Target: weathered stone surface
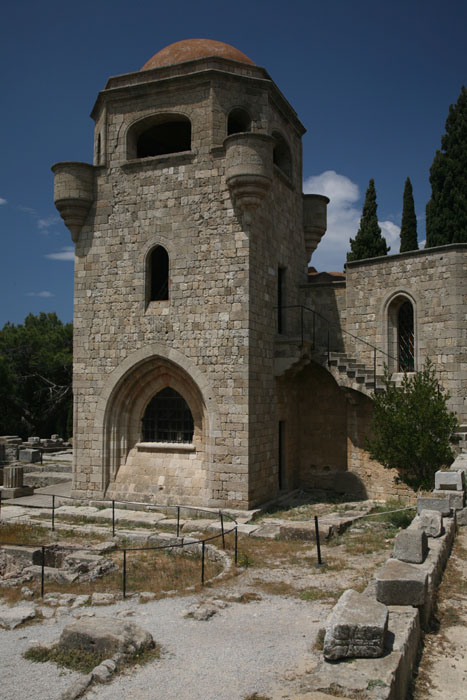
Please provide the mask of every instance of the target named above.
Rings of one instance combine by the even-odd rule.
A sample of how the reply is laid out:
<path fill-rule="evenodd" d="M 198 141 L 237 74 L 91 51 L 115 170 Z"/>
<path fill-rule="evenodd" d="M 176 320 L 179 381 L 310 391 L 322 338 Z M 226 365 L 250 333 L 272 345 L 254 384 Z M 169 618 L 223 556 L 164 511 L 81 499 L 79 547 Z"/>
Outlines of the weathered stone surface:
<path fill-rule="evenodd" d="M 25 448 L 19 450 L 18 458 L 20 462 L 35 463 L 41 461 L 41 451 L 37 449 L 29 449 Z"/>
<path fill-rule="evenodd" d="M 428 537 L 438 537 L 442 535 L 443 531 L 443 519 L 441 514 L 439 511 L 426 509 L 420 512 L 418 526 L 423 530 L 424 530 Z"/>
<path fill-rule="evenodd" d="M 326 623 L 326 631 L 324 641 L 324 657 L 329 660 L 336 660 L 343 657 L 372 658 L 383 656 L 385 636 L 387 630 L 388 612 L 387 606 L 351 589 L 347 589 L 343 594 L 331 613 Z"/>
<path fill-rule="evenodd" d="M 303 690 L 320 690 L 325 693 L 329 690 L 329 694 L 335 697 L 337 688 L 344 698 L 347 694 L 349 698 L 362 697 L 374 700 L 400 700 L 406 697 L 413 667 L 415 663 L 420 639 L 419 611 L 409 606 L 394 606 L 389 609 L 388 631 L 385 652 L 382 657 L 371 659 L 354 659 L 351 664 L 345 663 L 331 664 L 323 659 L 304 679 Z M 375 686 L 372 690 L 368 690 L 372 680 Z"/>
<path fill-rule="evenodd" d="M 111 657 L 114 653 L 132 654 L 154 646 L 154 642 L 151 634 L 145 630 L 133 623 L 116 618 L 106 617 L 95 617 L 93 618 L 82 618 L 66 626 L 61 635 L 58 646 L 63 649 L 78 649 Z"/>
<path fill-rule="evenodd" d="M 444 490 L 433 490 L 433 494 L 440 497 L 447 497 L 449 504 L 450 509 L 459 510 L 463 508 L 465 503 L 465 495 L 464 491 Z"/>
<path fill-rule="evenodd" d="M 0 606 L 0 625 L 9 629 L 13 629 L 36 616 L 36 612 L 34 606 L 24 605 L 19 605 L 11 608 L 4 606 Z"/>
<path fill-rule="evenodd" d="M 216 607 L 208 605 L 201 605 L 197 606 L 195 605 L 187 611 L 184 615 L 184 617 L 190 618 L 194 619 L 198 621 L 207 621 L 217 613 L 218 613 L 218 609 Z"/>
<path fill-rule="evenodd" d="M 428 550 L 428 545 L 427 536 L 424 530 L 420 528 L 411 528 L 402 531 L 396 536 L 394 544 L 393 555 L 394 558 L 404 562 L 420 564 L 424 561 Z"/>
<path fill-rule="evenodd" d="M 467 453 L 460 453 L 456 458 L 450 467 L 450 471 L 457 471 L 459 470 L 465 473 L 467 472 Z"/>
<path fill-rule="evenodd" d="M 450 507 L 449 500 L 446 495 L 446 497 L 433 497 L 419 496 L 417 500 L 417 513 L 420 514 L 422 510 L 432 510 L 440 512 L 444 516 L 450 516 Z"/>
<path fill-rule="evenodd" d="M 467 525 L 467 507 L 466 507 L 456 512 L 457 523 L 459 526 L 463 526 Z"/>
<path fill-rule="evenodd" d="M 435 490 L 446 490 L 461 491 L 464 489 L 463 476 L 463 472 L 459 471 L 437 471 L 435 474 Z"/>
<path fill-rule="evenodd" d="M 97 682 L 101 683 L 105 683 L 110 681 L 112 676 L 112 672 L 103 662 L 93 669 L 92 674 L 92 679 Z"/>
<path fill-rule="evenodd" d="M 316 541 L 316 533 L 314 521 L 309 522 L 289 522 L 280 525 L 279 535 L 281 539 L 290 540 L 301 540 Z M 330 538 L 334 535 L 335 529 L 335 524 L 324 519 L 320 519 L 318 524 L 320 540 L 325 540 Z"/>
<path fill-rule="evenodd" d="M 111 604 L 115 602 L 115 596 L 111 593 L 92 593 L 91 604 L 94 605 L 107 605 Z"/>
<path fill-rule="evenodd" d="M 251 537 L 256 538 L 273 539 L 280 534 L 280 523 L 270 523 L 266 522 L 266 523 L 260 525 L 260 527 L 255 531 L 251 533 Z"/>
<path fill-rule="evenodd" d="M 376 574 L 376 596 L 378 601 L 387 605 L 406 605 L 419 606 L 424 604 L 426 596 L 427 582 L 427 573 L 410 564 L 393 559 L 389 559 Z"/>
<path fill-rule="evenodd" d="M 75 700 L 81 696 L 87 689 L 90 685 L 93 678 L 91 673 L 74 681 L 68 689 L 63 692 L 60 696 L 60 700 Z"/>

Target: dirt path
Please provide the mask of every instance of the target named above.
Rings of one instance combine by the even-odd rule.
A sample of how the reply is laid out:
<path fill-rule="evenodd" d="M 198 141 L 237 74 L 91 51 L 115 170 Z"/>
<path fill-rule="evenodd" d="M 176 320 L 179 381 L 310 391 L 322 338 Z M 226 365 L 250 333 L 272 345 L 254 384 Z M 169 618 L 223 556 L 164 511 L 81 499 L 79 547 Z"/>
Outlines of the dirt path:
<path fill-rule="evenodd" d="M 467 528 L 461 528 L 458 533 L 454 548 L 446 569 L 440 589 L 437 616 L 433 632 L 425 636 L 423 653 L 413 696 L 413 700 L 464 700 L 467 696 Z"/>

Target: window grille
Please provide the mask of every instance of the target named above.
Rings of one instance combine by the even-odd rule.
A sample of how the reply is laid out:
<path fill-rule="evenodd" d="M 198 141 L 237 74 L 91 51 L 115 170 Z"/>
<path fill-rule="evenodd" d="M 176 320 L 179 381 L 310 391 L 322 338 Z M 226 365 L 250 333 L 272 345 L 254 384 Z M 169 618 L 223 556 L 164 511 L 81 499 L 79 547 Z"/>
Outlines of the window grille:
<path fill-rule="evenodd" d="M 151 400 L 146 409 L 142 422 L 142 436 L 143 442 L 157 442 L 192 443 L 194 428 L 192 415 L 187 403 L 179 393 L 172 388 L 168 387 L 161 391 Z"/>
<path fill-rule="evenodd" d="M 407 301 L 400 308 L 398 314 L 398 345 L 399 367 L 399 371 L 404 372 L 414 372 L 414 329 L 413 308 L 411 303 Z"/>

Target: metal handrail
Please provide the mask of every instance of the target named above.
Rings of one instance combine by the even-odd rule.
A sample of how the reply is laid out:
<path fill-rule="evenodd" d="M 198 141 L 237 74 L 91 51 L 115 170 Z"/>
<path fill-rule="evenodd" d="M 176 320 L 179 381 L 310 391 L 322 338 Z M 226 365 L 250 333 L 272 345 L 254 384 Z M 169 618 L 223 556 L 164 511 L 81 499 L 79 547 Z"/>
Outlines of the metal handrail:
<path fill-rule="evenodd" d="M 301 346 L 303 348 L 304 340 L 304 311 L 309 312 L 313 314 L 312 343 L 313 350 L 315 347 L 315 338 L 316 340 L 315 330 L 316 326 L 315 317 L 318 317 L 327 324 L 327 362 L 329 367 L 331 362 L 330 353 L 331 355 L 330 342 L 330 328 L 338 328 L 341 333 L 349 336 L 358 342 L 365 344 L 373 350 L 373 382 L 374 390 L 376 393 L 377 381 L 377 362 L 376 353 L 378 352 L 388 358 L 397 362 L 397 358 L 388 353 L 369 342 L 344 329 L 336 323 L 331 321 L 319 312 L 304 305 L 296 304 L 297 305 L 276 306 L 275 309 L 279 310 L 296 309 L 300 309 L 300 324 Z"/>

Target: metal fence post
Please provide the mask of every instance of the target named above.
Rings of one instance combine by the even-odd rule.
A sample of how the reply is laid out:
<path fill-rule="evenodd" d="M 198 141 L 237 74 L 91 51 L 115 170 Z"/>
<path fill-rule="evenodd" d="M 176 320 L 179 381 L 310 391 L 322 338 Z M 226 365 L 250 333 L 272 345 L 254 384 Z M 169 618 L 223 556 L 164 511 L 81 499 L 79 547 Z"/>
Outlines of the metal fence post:
<path fill-rule="evenodd" d="M 238 529 L 239 528 L 235 527 L 235 565 L 237 565 L 238 561 Z"/>
<path fill-rule="evenodd" d="M 55 495 L 52 495 L 52 531 L 56 530 L 55 529 Z"/>
<path fill-rule="evenodd" d="M 42 550 L 41 571 L 41 596 L 43 599 L 44 593 L 44 578 L 45 558 L 45 546 L 42 546 Z"/>
<path fill-rule="evenodd" d="M 304 308 L 301 304 L 300 308 L 301 318 L 301 346 L 303 349 L 304 339 Z"/>
<path fill-rule="evenodd" d="M 112 500 L 112 535 L 115 536 L 115 502 L 116 501 Z"/>
<path fill-rule="evenodd" d="M 315 524 L 315 530 L 317 547 L 318 565 L 322 565 L 321 553 L 320 544 L 319 528 L 318 523 L 318 516 L 314 516 Z"/>
<path fill-rule="evenodd" d="M 374 392 L 376 395 L 376 385 L 377 379 L 376 377 L 377 373 L 377 369 L 376 365 L 377 365 L 376 351 L 377 351 L 375 346 L 374 351 Z"/>
<path fill-rule="evenodd" d="M 179 537 L 180 525 L 180 508 L 181 507 L 177 506 L 177 537 Z"/>
<path fill-rule="evenodd" d="M 223 514 L 221 510 L 219 510 L 219 514 L 221 523 L 222 543 L 222 546 L 225 551 L 225 540 L 224 525 Z"/>
<path fill-rule="evenodd" d="M 123 568 L 122 587 L 123 599 L 125 599 L 126 595 L 126 549 L 123 549 Z"/>
<path fill-rule="evenodd" d="M 203 539 L 202 546 L 202 552 L 201 573 L 201 582 L 204 586 L 205 576 L 205 542 Z"/>
<path fill-rule="evenodd" d="M 327 361 L 329 367 L 330 365 L 330 332 L 329 325 L 328 323 L 327 332 Z"/>
<path fill-rule="evenodd" d="M 0 489 L 0 520 L 1 520 L 2 504 L 2 492 Z"/>

